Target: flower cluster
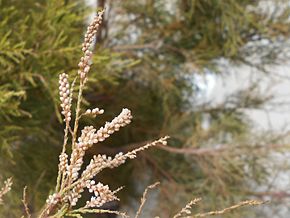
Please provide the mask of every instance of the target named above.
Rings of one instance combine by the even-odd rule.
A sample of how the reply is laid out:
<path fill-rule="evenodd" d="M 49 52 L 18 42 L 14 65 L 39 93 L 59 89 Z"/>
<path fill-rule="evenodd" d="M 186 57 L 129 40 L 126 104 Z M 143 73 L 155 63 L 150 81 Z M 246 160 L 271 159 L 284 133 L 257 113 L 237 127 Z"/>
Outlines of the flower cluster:
<path fill-rule="evenodd" d="M 46 201 L 47 204 L 51 205 L 55 205 L 59 202 L 61 198 L 60 197 L 57 193 L 55 193 L 51 195 L 50 194 L 47 200 Z"/>
<path fill-rule="evenodd" d="M 68 200 L 71 206 L 75 206 L 82 193 L 86 187 L 90 190 L 93 190 L 89 184 L 93 185 L 96 183 L 91 179 L 106 168 L 112 168 L 117 167 L 124 163 L 125 163 L 126 159 L 132 159 L 136 157 L 137 152 L 139 152 L 149 148 L 153 146 L 162 145 L 166 145 L 168 137 L 167 136 L 157 140 L 140 147 L 129 152 L 124 154 L 121 152 L 116 154 L 114 158 L 104 155 L 94 155 L 90 162 L 79 178 L 77 172 L 80 168 L 79 162 L 76 162 L 73 169 L 73 173 L 77 173 L 73 177 L 74 182 L 75 180 L 74 187 L 67 194 L 68 197 L 64 199 L 64 201 Z M 113 192 L 106 191 L 108 192 L 101 192 L 104 194 L 95 195 L 91 200 L 90 203 L 87 203 L 86 206 L 87 207 L 98 204 L 104 203 L 104 198 L 106 203 L 111 200 L 115 200 L 118 198 L 112 196 L 112 194 L 108 194 Z M 109 195 L 105 198 L 105 193 Z"/>
<path fill-rule="evenodd" d="M 83 82 L 84 81 L 90 69 L 90 62 L 92 57 L 92 53 L 89 49 L 93 41 L 95 35 L 98 30 L 100 25 L 102 22 L 102 18 L 104 11 L 100 11 L 94 19 L 92 23 L 88 26 L 87 31 L 85 35 L 84 43 L 82 45 L 82 50 L 84 53 L 84 55 L 81 59 L 78 65 L 79 67 L 78 73 Z"/>
<path fill-rule="evenodd" d="M 190 201 L 190 202 L 186 204 L 186 206 L 181 209 L 177 214 L 175 214 L 173 218 L 185 217 L 191 215 L 192 212 L 191 211 L 192 206 L 196 204 L 200 201 L 201 201 L 201 198 L 196 198 Z"/>
<path fill-rule="evenodd" d="M 70 86 L 68 80 L 68 75 L 65 73 L 63 73 L 59 75 L 59 91 L 61 103 L 62 111 L 61 113 L 64 115 L 64 120 L 66 123 L 70 122 L 71 118 L 71 102 L 72 100 L 70 94 Z"/>
<path fill-rule="evenodd" d="M 86 151 L 89 147 L 93 145 L 93 144 L 98 142 L 96 138 L 95 137 L 95 133 L 96 129 L 92 126 L 86 126 L 82 131 L 81 135 L 78 139 L 77 148 L 77 150 L 81 150 Z"/>
<path fill-rule="evenodd" d="M 69 201 L 71 206 L 76 206 L 77 203 L 79 198 L 81 198 L 81 193 L 85 190 L 79 185 L 75 187 L 74 187 L 71 192 L 68 193 L 64 198 L 65 201 L 69 200 L 67 201 Z"/>
<path fill-rule="evenodd" d="M 95 207 L 100 207 L 106 203 L 115 200 L 119 200 L 109 188 L 109 186 L 108 185 L 104 185 L 101 183 L 99 182 L 96 186 L 94 180 L 87 180 L 87 184 L 86 186 L 90 193 L 94 193 L 95 196 L 91 197 L 91 200 L 86 202 L 86 208 Z"/>
<path fill-rule="evenodd" d="M 132 118 L 131 111 L 126 108 L 124 109 L 123 109 L 121 113 L 110 122 L 107 122 L 104 127 L 101 127 L 97 132 L 95 135 L 95 139 L 99 141 L 103 141 L 116 131 L 119 131 L 120 127 L 123 127 L 129 124 L 130 123 Z"/>
<path fill-rule="evenodd" d="M 79 73 L 81 79 L 83 80 L 87 77 L 86 76 L 90 69 L 90 61 L 92 56 L 92 52 L 90 51 L 86 51 L 83 57 L 81 57 L 81 60 L 78 65 L 79 67 L 78 73 Z"/>
<path fill-rule="evenodd" d="M 66 172 L 71 176 L 73 181 L 77 179 L 79 170 L 80 170 L 83 163 L 83 158 L 85 154 L 85 151 L 92 146 L 92 145 L 97 143 L 103 141 L 116 131 L 118 131 L 120 128 L 125 126 L 131 122 L 132 116 L 130 110 L 126 109 L 123 109 L 121 113 L 110 122 L 107 122 L 104 127 L 101 127 L 96 133 L 96 129 L 92 126 L 85 127 L 82 131 L 81 135 L 78 139 L 78 144 L 77 142 L 76 147 L 73 151 L 71 157 L 70 163 L 70 168 L 69 172 Z"/>
<path fill-rule="evenodd" d="M 109 156 L 103 155 L 95 155 L 86 168 L 83 172 L 82 175 L 82 179 L 87 180 L 88 180 L 94 177 L 94 175 L 98 174 L 100 172 L 105 168 L 115 168 L 119 166 L 124 163 L 128 159 L 134 159 L 136 156 L 137 152 L 139 152 L 149 148 L 153 146 L 162 145 L 166 145 L 168 137 L 169 136 L 167 136 L 157 140 L 140 147 L 135 149 L 134 150 L 124 154 L 120 152 L 114 156 L 116 157 L 113 158 Z"/>
<path fill-rule="evenodd" d="M 4 203 L 3 202 L 3 201 L 2 197 L 8 193 L 11 189 L 12 183 L 13 185 L 12 178 L 8 178 L 4 183 L 4 185 L 0 190 L 0 204 Z"/>
<path fill-rule="evenodd" d="M 149 148 L 153 146 L 162 145 L 166 145 L 167 140 L 169 136 L 167 136 L 157 140 L 140 147 L 129 152 L 124 154 L 121 152 L 115 155 L 115 157 L 113 158 L 109 156 L 103 155 L 94 155 L 93 159 L 92 159 L 83 172 L 80 178 L 76 181 L 76 185 L 73 189 L 69 194 L 69 200 L 73 206 L 77 204 L 78 199 L 81 197 L 81 193 L 85 190 L 83 189 L 88 186 L 88 181 L 92 182 L 92 178 L 106 168 L 114 168 L 119 166 L 124 163 L 128 159 L 134 159 L 136 156 L 137 152 L 139 152 Z"/>
<path fill-rule="evenodd" d="M 92 22 L 87 28 L 87 32 L 86 32 L 84 41 L 82 45 L 82 50 L 84 53 L 89 50 L 90 47 L 93 41 L 94 37 L 98 30 L 102 22 L 104 11 L 103 9 L 102 11 L 98 12 L 97 17 L 96 15 Z"/>
<path fill-rule="evenodd" d="M 66 153 L 62 153 L 59 157 L 59 169 L 62 173 L 66 173 L 65 172 L 68 166 L 68 159 L 67 161 L 68 155 Z"/>
<path fill-rule="evenodd" d="M 82 174 L 82 178 L 85 180 L 88 180 L 93 177 L 93 175 L 97 174 L 104 168 L 108 166 L 108 164 L 112 159 L 112 157 L 107 157 L 107 155 L 103 155 L 99 154 L 100 155 L 94 155 L 90 162 L 87 166 L 85 170 L 84 170 Z"/>

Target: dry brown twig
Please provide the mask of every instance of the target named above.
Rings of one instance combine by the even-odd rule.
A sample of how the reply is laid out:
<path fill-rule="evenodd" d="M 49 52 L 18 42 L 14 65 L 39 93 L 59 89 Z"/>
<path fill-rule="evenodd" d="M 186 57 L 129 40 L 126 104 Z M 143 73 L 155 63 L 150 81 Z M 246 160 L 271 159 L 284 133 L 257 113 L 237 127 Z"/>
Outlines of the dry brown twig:
<path fill-rule="evenodd" d="M 212 211 L 203 213 L 198 213 L 194 215 L 192 215 L 191 209 L 193 205 L 194 205 L 198 202 L 201 201 L 201 198 L 196 198 L 191 201 L 183 208 L 182 208 L 180 212 L 176 214 L 173 218 L 177 218 L 181 217 L 186 218 L 192 218 L 205 217 L 217 215 L 221 215 L 244 206 L 255 206 L 267 203 L 267 201 L 251 200 L 247 200 L 223 209 L 221 210 Z"/>
<path fill-rule="evenodd" d="M 188 217 L 195 217 L 193 218 L 202 217 L 206 217 L 216 215 L 221 215 L 231 211 L 239 208 L 245 206 L 254 206 L 261 205 L 267 203 L 267 201 L 250 200 L 246 200 L 234 205 L 221 210 L 207 212 L 205 213 L 199 213 Z"/>
<path fill-rule="evenodd" d="M 22 202 L 24 206 L 24 208 L 27 218 L 31 218 L 31 215 L 30 210 L 28 206 L 27 195 L 27 186 L 25 186 L 23 190 L 23 197 Z"/>
<path fill-rule="evenodd" d="M 256 206 L 261 205 L 267 203 L 267 201 L 251 200 L 247 200 L 223 209 L 221 210 L 212 211 L 203 213 L 199 213 L 194 215 L 192 215 L 191 209 L 193 205 L 196 205 L 200 200 L 201 202 L 201 198 L 195 198 L 185 205 L 178 213 L 173 216 L 173 218 L 182 218 L 180 217 L 187 218 L 207 217 L 209 216 L 220 215 L 221 215 L 244 206 Z M 147 198 L 147 194 L 149 190 L 154 188 L 161 183 L 157 182 L 147 187 L 143 193 L 143 195 L 141 199 L 141 203 L 139 208 L 134 218 L 138 218 L 140 215 Z M 159 218 L 159 216 L 154 217 Z"/>
<path fill-rule="evenodd" d="M 147 194 L 149 190 L 149 189 L 153 189 L 159 185 L 160 183 L 161 182 L 157 182 L 153 184 L 148 186 L 143 193 L 141 200 L 141 202 L 137 212 L 136 213 L 135 218 L 138 218 L 139 217 L 141 213 L 145 203 L 147 199 Z"/>

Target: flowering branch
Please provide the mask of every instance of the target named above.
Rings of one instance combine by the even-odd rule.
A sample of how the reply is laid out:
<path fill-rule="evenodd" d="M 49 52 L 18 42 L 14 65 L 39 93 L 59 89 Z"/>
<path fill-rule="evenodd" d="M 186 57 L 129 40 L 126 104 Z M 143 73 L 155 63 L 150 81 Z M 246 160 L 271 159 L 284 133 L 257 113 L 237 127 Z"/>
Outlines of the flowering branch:
<path fill-rule="evenodd" d="M 100 182 L 96 182 L 93 178 L 104 169 L 117 167 L 124 163 L 128 159 L 134 159 L 137 153 L 153 146 L 162 145 L 166 145 L 168 137 L 164 137 L 127 152 L 125 154 L 121 152 L 112 157 L 104 155 L 95 155 L 82 172 L 80 172 L 83 164 L 86 151 L 95 144 L 103 141 L 109 137 L 115 132 L 120 130 L 120 128 L 130 124 L 132 118 L 131 111 L 126 108 L 110 122 L 106 122 L 105 125 L 98 130 L 91 126 L 87 126 L 82 129 L 79 138 L 77 135 L 80 118 L 84 115 L 96 116 L 104 113 L 103 109 L 96 108 L 87 110 L 81 114 L 81 109 L 82 95 L 84 87 L 88 78 L 87 76 L 89 71 L 92 58 L 92 53 L 90 49 L 93 39 L 102 21 L 103 9 L 97 15 L 88 27 L 84 42 L 82 46 L 83 55 L 78 65 L 79 67 L 78 74 L 80 83 L 78 91 L 73 130 L 71 130 L 70 122 L 72 118 L 72 114 L 71 109 L 73 96 L 73 89 L 75 81 L 70 86 L 68 74 L 62 73 L 59 77 L 59 90 L 62 112 L 65 124 L 63 148 L 59 157 L 58 174 L 55 192 L 49 196 L 43 209 L 40 215 L 41 218 L 46 217 L 56 217 L 71 216 L 80 217 L 82 213 L 101 213 L 105 210 L 96 209 L 111 201 L 119 200 L 116 194 L 120 189 L 111 191 L 108 185 L 105 185 Z M 94 195 L 90 198 L 82 208 L 75 208 L 85 189 Z M 71 146 L 72 150 L 70 154 L 67 151 L 67 146 L 69 139 L 69 132 L 71 132 Z M 126 215 L 120 212 L 111 211 L 110 213 L 115 213 L 125 217 Z"/>

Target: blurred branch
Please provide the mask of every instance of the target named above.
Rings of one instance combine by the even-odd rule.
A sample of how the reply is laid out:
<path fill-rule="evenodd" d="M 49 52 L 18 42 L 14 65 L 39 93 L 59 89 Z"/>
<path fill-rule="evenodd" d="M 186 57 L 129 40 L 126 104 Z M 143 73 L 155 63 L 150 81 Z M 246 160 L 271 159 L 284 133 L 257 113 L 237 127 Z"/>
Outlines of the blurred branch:
<path fill-rule="evenodd" d="M 156 147 L 156 148 L 172 153 L 178 154 L 197 155 L 197 156 L 204 155 L 217 155 L 223 152 L 231 151 L 231 152 L 244 149 L 244 150 L 249 149 L 253 150 L 262 149 L 277 149 L 290 147 L 290 145 L 288 144 L 276 144 L 254 145 L 244 145 L 224 144 L 219 144 L 218 147 L 196 148 L 179 148 L 167 146 L 163 146 L 161 145 Z M 142 141 L 144 142 L 136 143 L 128 144 L 128 145 L 120 147 L 109 147 L 105 145 L 100 144 L 93 152 L 91 149 L 91 153 L 98 153 L 110 155 L 114 155 L 120 152 L 121 152 L 125 153 L 135 149 L 141 147 L 145 144 L 151 142 L 149 141 Z"/>
<path fill-rule="evenodd" d="M 143 193 L 143 196 L 142 196 L 140 205 L 138 210 L 135 216 L 135 218 L 138 218 L 140 215 L 145 203 L 147 199 L 147 194 L 149 190 L 149 189 L 153 189 L 161 183 L 159 182 L 155 182 L 157 183 L 152 184 L 147 187 Z"/>
<path fill-rule="evenodd" d="M 263 197 L 269 196 L 267 197 L 275 198 L 279 199 L 288 198 L 290 197 L 290 193 L 285 191 L 272 192 L 270 191 L 268 192 L 252 192 L 248 193 L 256 196 Z"/>
<path fill-rule="evenodd" d="M 22 201 L 25 211 L 27 218 L 31 218 L 31 215 L 30 210 L 28 206 L 27 195 L 27 186 L 25 186 L 23 192 L 23 197 Z"/>
<path fill-rule="evenodd" d="M 146 44 L 139 44 L 123 45 L 115 46 L 112 48 L 114 51 L 131 50 L 148 49 L 154 49 L 152 50 L 158 49 L 158 41 L 154 41 Z"/>
<path fill-rule="evenodd" d="M 224 214 L 228 212 L 244 206 L 248 206 L 259 205 L 267 203 L 266 201 L 249 200 L 245 201 L 244 201 L 232 206 L 226 208 L 221 210 L 207 212 L 205 213 L 199 213 L 194 215 L 193 217 L 206 217 L 211 216 Z"/>

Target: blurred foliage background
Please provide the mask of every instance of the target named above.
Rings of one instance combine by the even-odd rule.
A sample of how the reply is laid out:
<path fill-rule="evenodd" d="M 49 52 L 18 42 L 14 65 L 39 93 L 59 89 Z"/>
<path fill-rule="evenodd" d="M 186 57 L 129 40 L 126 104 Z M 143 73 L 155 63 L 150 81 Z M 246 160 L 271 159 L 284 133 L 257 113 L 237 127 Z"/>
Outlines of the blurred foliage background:
<path fill-rule="evenodd" d="M 65 72 L 76 75 L 78 61 L 81 55 L 80 48 L 88 16 L 106 5 L 105 21 L 96 39 L 93 64 L 88 87 L 85 93 L 85 106 L 104 108 L 106 113 L 95 120 L 86 118 L 82 122 L 83 126 L 90 124 L 97 127 L 110 120 L 124 107 L 131 109 L 134 116 L 134 122 L 104 143 L 91 148 L 89 155 L 104 153 L 112 155 L 120 151 L 126 151 L 157 137 L 165 135 L 172 136 L 167 150 L 154 149 L 144 153 L 137 159 L 115 170 L 103 172 L 98 179 L 116 187 L 125 185 L 125 189 L 120 192 L 121 207 L 134 208 L 139 200 L 144 187 L 155 181 L 161 181 L 162 185 L 151 204 L 152 216 L 159 214 L 163 217 L 169 217 L 190 199 L 197 196 L 203 198 L 202 204 L 193 210 L 200 211 L 224 207 L 244 199 L 265 196 L 255 190 L 257 186 L 267 186 L 272 171 L 269 167 L 270 153 L 275 148 L 270 145 L 278 142 L 282 137 L 258 135 L 251 130 L 251 123 L 243 110 L 250 108 L 260 108 L 272 98 L 258 89 L 256 83 L 224 99 L 223 103 L 218 105 L 200 101 L 198 97 L 201 92 L 196 75 L 203 76 L 211 74 L 221 77 L 227 76 L 219 67 L 220 60 L 228 60 L 228 67 L 246 65 L 257 69 L 268 77 L 266 66 L 278 65 L 285 58 L 283 54 L 289 33 L 289 7 L 281 7 L 282 1 L 271 1 L 274 9 L 272 14 L 265 14 L 261 8 L 261 1 L 238 0 L 190 0 L 170 1 L 164 0 L 120 1 L 98 0 L 96 8 L 90 8 L 82 0 L 53 0 L 47 1 L 21 0 L 0 0 L 0 179 L 1 181 L 12 175 L 14 182 L 13 190 L 8 197 L 8 203 L 0 207 L 0 211 L 6 217 L 19 217 L 23 210 L 21 200 L 23 187 L 28 186 L 29 205 L 32 212 L 38 211 L 55 183 L 58 159 L 62 144 L 63 124 L 60 119 L 58 95 L 58 74 Z M 255 210 L 249 209 L 229 214 L 230 217 L 260 216 Z M 266 39 L 270 42 L 266 45 L 259 42 Z"/>

